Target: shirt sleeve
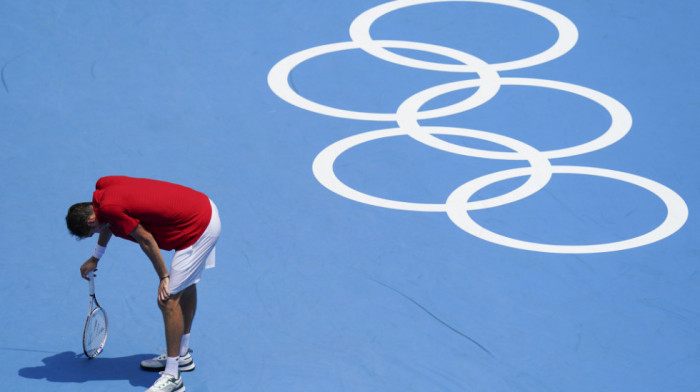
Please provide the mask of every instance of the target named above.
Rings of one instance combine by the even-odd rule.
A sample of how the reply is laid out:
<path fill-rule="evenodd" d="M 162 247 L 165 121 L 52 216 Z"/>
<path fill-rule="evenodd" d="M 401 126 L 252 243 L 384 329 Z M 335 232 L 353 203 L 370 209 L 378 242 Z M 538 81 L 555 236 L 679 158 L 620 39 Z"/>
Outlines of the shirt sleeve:
<path fill-rule="evenodd" d="M 128 236 L 137 226 L 140 222 L 139 220 L 133 217 L 129 216 L 127 212 L 124 208 L 117 205 L 100 205 L 100 220 L 105 221 L 110 224 L 110 228 L 115 235 Z"/>

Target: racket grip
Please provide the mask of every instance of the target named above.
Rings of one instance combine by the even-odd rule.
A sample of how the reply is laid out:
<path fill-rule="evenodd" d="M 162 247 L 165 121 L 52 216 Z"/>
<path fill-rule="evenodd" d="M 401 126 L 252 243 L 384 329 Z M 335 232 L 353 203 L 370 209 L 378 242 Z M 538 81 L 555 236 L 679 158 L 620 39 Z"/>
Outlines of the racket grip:
<path fill-rule="evenodd" d="M 95 293 L 95 287 L 94 283 L 95 275 L 95 271 L 93 270 L 88 273 L 89 287 L 89 293 L 90 295 L 94 295 Z"/>

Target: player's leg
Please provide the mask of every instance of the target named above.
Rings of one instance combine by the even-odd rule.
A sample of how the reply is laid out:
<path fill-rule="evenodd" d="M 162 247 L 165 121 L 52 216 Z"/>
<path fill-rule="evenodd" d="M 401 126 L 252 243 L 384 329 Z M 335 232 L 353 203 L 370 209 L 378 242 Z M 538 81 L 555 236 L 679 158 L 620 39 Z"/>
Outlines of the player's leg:
<path fill-rule="evenodd" d="M 195 283 L 184 290 L 180 299 L 180 305 L 183 316 L 183 334 L 180 345 L 181 371 L 189 371 L 194 369 L 194 363 L 191 357 L 189 347 L 190 334 L 194 317 L 196 312 L 197 302 L 197 289 Z"/>
<path fill-rule="evenodd" d="M 170 299 L 163 304 L 159 304 L 164 320 L 167 350 L 165 354 L 141 362 L 141 366 L 144 370 L 155 371 L 168 371 L 168 357 L 173 358 L 177 358 L 177 369 L 181 372 L 191 371 L 195 369 L 195 364 L 187 348 L 182 356 L 180 351 L 186 327 L 189 332 L 194 314 L 193 305 L 196 309 L 196 289 L 188 290 L 189 288 L 182 291 L 171 295 Z M 173 365 L 172 363 L 170 372 L 174 373 Z"/>
<path fill-rule="evenodd" d="M 194 371 L 195 365 L 188 347 L 180 347 L 184 345 L 189 346 L 189 335 L 196 310 L 197 299 L 195 282 L 198 281 L 204 266 L 204 262 L 193 264 L 181 261 L 190 259 L 192 254 L 191 249 L 181 252 L 176 252 L 174 256 L 170 271 L 170 282 L 171 298 L 163 304 L 159 304 L 162 312 L 165 325 L 167 353 L 163 355 L 142 361 L 141 366 L 144 370 L 157 371 L 166 370 L 168 357 L 178 357 L 178 368 L 180 372 Z M 183 266 L 194 266 L 194 268 L 179 268 Z"/>
<path fill-rule="evenodd" d="M 179 354 L 181 338 L 184 332 L 184 326 L 183 313 L 180 304 L 182 293 L 183 292 L 172 294 L 168 300 L 163 304 L 159 303 L 159 306 L 162 312 L 165 328 L 167 352 L 167 357 L 179 357 Z"/>
<path fill-rule="evenodd" d="M 184 334 L 190 334 L 193 320 L 196 312 L 197 302 L 197 291 L 196 284 L 193 284 L 183 291 L 180 300 L 180 306 L 182 311 L 183 317 L 183 327 Z"/>
<path fill-rule="evenodd" d="M 159 307 L 162 312 L 165 328 L 167 350 L 165 368 L 161 375 L 147 391 L 148 392 L 181 391 L 185 389 L 179 370 L 179 357 L 180 339 L 184 329 L 184 325 L 182 311 L 179 303 L 182 293 L 171 294 L 170 298 L 163 303 L 159 302 Z"/>

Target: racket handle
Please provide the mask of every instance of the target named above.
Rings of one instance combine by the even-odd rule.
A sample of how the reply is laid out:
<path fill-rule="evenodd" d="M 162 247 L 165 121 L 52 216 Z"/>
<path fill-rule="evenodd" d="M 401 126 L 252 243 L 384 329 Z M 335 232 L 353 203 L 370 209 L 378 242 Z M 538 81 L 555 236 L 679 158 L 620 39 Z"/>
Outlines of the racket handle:
<path fill-rule="evenodd" d="M 89 291 L 90 295 L 94 295 L 95 293 L 95 287 L 94 283 L 95 275 L 95 271 L 93 270 L 88 273 L 89 287 Z"/>

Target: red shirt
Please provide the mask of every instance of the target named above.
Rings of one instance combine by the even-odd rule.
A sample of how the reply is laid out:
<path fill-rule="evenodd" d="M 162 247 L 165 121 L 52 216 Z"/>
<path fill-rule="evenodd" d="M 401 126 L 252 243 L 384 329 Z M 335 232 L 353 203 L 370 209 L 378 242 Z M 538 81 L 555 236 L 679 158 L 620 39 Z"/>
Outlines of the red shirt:
<path fill-rule="evenodd" d="M 153 235 L 159 247 L 164 250 L 181 250 L 193 245 L 206 229 L 210 221 L 212 212 L 209 199 L 205 194 L 183 186 L 161 181 L 121 176 L 101 177 L 97 182 L 92 202 L 97 219 L 100 223 L 109 223 L 112 233 L 119 237 L 135 241 L 129 234 L 140 224 Z"/>

